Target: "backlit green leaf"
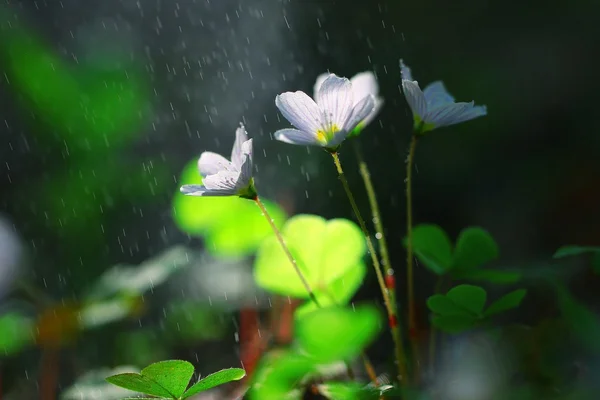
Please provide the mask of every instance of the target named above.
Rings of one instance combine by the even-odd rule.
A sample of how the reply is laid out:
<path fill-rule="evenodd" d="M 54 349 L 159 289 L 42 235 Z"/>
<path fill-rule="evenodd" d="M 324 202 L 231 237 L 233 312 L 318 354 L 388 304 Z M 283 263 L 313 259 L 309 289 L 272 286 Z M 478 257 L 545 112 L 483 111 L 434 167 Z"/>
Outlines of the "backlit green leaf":
<path fill-rule="evenodd" d="M 460 233 L 456 243 L 456 247 L 453 258 L 453 269 L 460 270 L 467 270 L 476 268 L 496 259 L 500 253 L 497 245 L 493 238 L 488 232 L 481 228 L 477 227 L 470 227 L 465 229 Z"/>
<path fill-rule="evenodd" d="M 194 372 L 194 368 L 192 364 L 186 361 L 178 360 L 168 360 L 152 364 L 142 370 L 141 375 L 151 379 L 167 390 L 177 398 L 181 397 L 187 387 Z"/>
<path fill-rule="evenodd" d="M 239 200 L 232 211 L 219 216 L 219 220 L 215 223 L 210 231 L 206 235 L 206 247 L 210 253 L 216 256 L 225 256 L 229 257 L 244 256 L 255 252 L 265 238 L 273 234 L 272 229 L 259 208 L 254 202 L 246 199 L 234 198 Z M 286 219 L 286 215 L 279 206 L 267 200 L 262 200 L 269 214 L 273 220 L 276 226 L 281 227 Z"/>
<path fill-rule="evenodd" d="M 527 292 L 527 289 L 518 289 L 503 296 L 499 299 L 492 303 L 486 310 L 484 314 L 486 316 L 491 316 L 511 309 L 516 308 L 520 305 Z"/>
<path fill-rule="evenodd" d="M 452 288 L 445 296 L 450 299 L 459 306 L 471 312 L 476 315 L 480 315 L 482 312 L 485 306 L 487 295 L 486 291 L 482 288 L 477 286 L 463 284 Z"/>
<path fill-rule="evenodd" d="M 356 355 L 373 340 L 381 329 L 381 317 L 376 308 L 366 305 L 350 308 L 332 307 L 319 309 L 296 321 L 296 336 L 299 348 L 305 353 L 317 361 L 323 363 L 350 359 Z"/>
<path fill-rule="evenodd" d="M 254 373 L 248 394 L 249 399 L 254 400 L 299 400 L 303 397 L 299 385 L 304 379 L 313 374 L 316 368 L 313 360 L 311 360 L 304 356 L 290 351 L 273 351 L 264 356 L 260 362 L 255 373 Z"/>
<path fill-rule="evenodd" d="M 413 245 L 414 253 L 425 266 L 434 272 L 439 275 L 443 274 L 452 267 L 452 244 L 446 233 L 439 226 L 430 224 L 417 225 L 413 230 Z M 408 245 L 407 240 L 404 241 L 405 245 Z"/>
<path fill-rule="evenodd" d="M 294 256 L 299 268 L 315 292 L 326 290 L 330 293 L 339 286 L 332 285 L 360 263 L 366 251 L 364 239 L 360 230 L 353 222 L 342 219 L 335 219 L 328 221 L 318 216 L 310 215 L 299 215 L 289 219 L 282 230 L 282 234 L 288 247 Z M 308 293 L 276 238 L 272 236 L 263 241 L 257 253 L 254 268 L 254 276 L 258 285 L 265 289 L 279 294 L 302 298 L 308 298 Z M 339 293 L 333 293 L 333 297 L 347 297 L 347 290 Z"/>
<path fill-rule="evenodd" d="M 319 393 L 328 399 L 333 400 L 378 400 L 380 397 L 380 390 L 373 388 L 368 388 L 362 384 L 354 382 L 328 382 L 318 386 Z"/>
<path fill-rule="evenodd" d="M 246 375 L 245 370 L 238 368 L 231 368 L 229 369 L 225 369 L 209 375 L 199 381 L 188 389 L 183 396 L 183 398 L 187 398 L 198 393 L 208 390 L 220 385 L 242 379 Z"/>
<path fill-rule="evenodd" d="M 314 293 L 321 307 L 326 307 L 336 305 L 342 306 L 347 305 L 362 284 L 367 271 L 366 266 L 362 261 L 350 269 L 341 277 L 330 283 L 328 287 L 323 289 L 317 288 Z M 309 300 L 295 310 L 294 314 L 295 318 L 299 318 L 319 308 L 314 302 Z"/>

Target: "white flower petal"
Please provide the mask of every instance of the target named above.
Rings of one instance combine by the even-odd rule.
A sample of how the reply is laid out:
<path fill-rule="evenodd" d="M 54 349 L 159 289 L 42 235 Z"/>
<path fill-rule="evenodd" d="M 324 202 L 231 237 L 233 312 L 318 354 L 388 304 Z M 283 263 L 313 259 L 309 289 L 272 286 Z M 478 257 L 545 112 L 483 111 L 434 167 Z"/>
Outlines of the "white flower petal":
<path fill-rule="evenodd" d="M 401 72 L 401 79 L 403 80 L 414 81 L 412 74 L 411 68 L 404 64 L 403 60 L 401 58 L 400 62 Z"/>
<path fill-rule="evenodd" d="M 353 92 L 354 102 L 356 104 L 366 96 L 370 94 L 376 97 L 379 93 L 379 86 L 375 77 L 374 73 L 370 71 L 366 71 L 357 74 L 353 77 L 351 79 L 352 88 Z"/>
<path fill-rule="evenodd" d="M 343 141 L 354 128 L 362 121 L 370 115 L 374 108 L 374 99 L 372 95 L 368 95 L 359 102 L 351 111 L 351 113 L 348 118 L 344 123 L 342 130 L 334 135 L 333 139 L 328 142 L 328 147 L 335 147 L 342 143 Z"/>
<path fill-rule="evenodd" d="M 465 102 L 459 102 L 434 109 L 429 112 L 423 120 L 427 123 L 431 123 L 438 127 L 447 126 L 470 120 L 487 114 L 487 110 L 485 106 L 474 106 L 474 102 L 467 103 Z"/>
<path fill-rule="evenodd" d="M 362 121 L 361 120 L 362 127 L 366 126 L 372 122 L 373 120 L 377 115 L 384 104 L 384 100 L 380 97 L 376 97 L 375 100 L 373 111 Z"/>
<path fill-rule="evenodd" d="M 200 174 L 203 178 L 207 176 L 213 175 L 223 170 L 230 170 L 234 169 L 234 168 L 230 161 L 229 161 L 222 156 L 216 153 L 212 152 L 203 152 L 200 157 L 198 162 L 198 166 Z"/>
<path fill-rule="evenodd" d="M 344 124 L 348 119 L 352 111 L 354 104 L 353 98 L 352 85 L 347 78 L 341 78 L 331 73 L 325 80 L 318 91 L 316 98 L 316 102 L 321 111 L 321 127 L 324 131 L 333 133 L 337 130 L 343 129 Z"/>
<path fill-rule="evenodd" d="M 180 192 L 185 195 L 194 196 L 229 196 L 235 194 L 228 190 L 226 191 L 211 190 L 202 185 L 184 185 L 180 188 Z"/>
<path fill-rule="evenodd" d="M 454 103 L 455 100 L 453 96 L 449 94 L 442 81 L 435 81 L 427 86 L 423 91 L 427 105 L 427 108 L 430 110 L 443 106 Z"/>
<path fill-rule="evenodd" d="M 329 77 L 330 73 L 322 73 L 324 74 L 320 74 L 317 78 L 313 88 L 313 97 L 316 98 L 318 92 L 323 82 Z"/>
<path fill-rule="evenodd" d="M 237 186 L 240 187 L 244 187 L 248 186 L 253 175 L 253 155 L 252 138 L 242 144 L 242 163 L 240 167 L 240 175 L 238 179 Z"/>
<path fill-rule="evenodd" d="M 285 118 L 295 127 L 300 130 L 316 135 L 316 133 L 321 127 L 320 111 L 315 101 L 303 92 L 299 91 L 295 92 L 287 92 L 277 96 L 275 102 L 277 107 Z"/>
<path fill-rule="evenodd" d="M 234 194 L 238 189 L 237 183 L 241 174 L 241 171 L 221 171 L 214 175 L 210 175 L 203 179 L 203 183 L 207 190 L 212 191 L 232 191 Z"/>
<path fill-rule="evenodd" d="M 248 136 L 244 126 L 240 124 L 236 131 L 236 136 L 231 156 L 231 161 L 233 165 L 239 169 L 243 163 L 242 144 L 248 140 Z"/>
<path fill-rule="evenodd" d="M 414 115 L 418 116 L 419 118 L 423 119 L 427 109 L 425 98 L 423 93 L 419 87 L 417 81 L 402 80 L 403 91 L 406 99 Z"/>
<path fill-rule="evenodd" d="M 283 129 L 277 131 L 274 135 L 275 139 L 286 143 L 299 145 L 314 146 L 321 146 L 322 144 L 317 140 L 316 136 L 310 133 L 303 131 L 295 129 Z"/>

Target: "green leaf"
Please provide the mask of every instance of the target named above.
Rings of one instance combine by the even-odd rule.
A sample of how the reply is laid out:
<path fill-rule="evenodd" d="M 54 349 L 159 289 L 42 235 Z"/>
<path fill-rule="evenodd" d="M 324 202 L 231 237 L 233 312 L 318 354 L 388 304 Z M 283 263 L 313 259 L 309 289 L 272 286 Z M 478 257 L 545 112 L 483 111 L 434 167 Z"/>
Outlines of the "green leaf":
<path fill-rule="evenodd" d="M 470 329 L 474 327 L 478 322 L 478 318 L 474 316 L 466 315 L 434 315 L 432 318 L 432 324 L 438 329 L 445 332 L 453 334 L 457 334 Z"/>
<path fill-rule="evenodd" d="M 314 291 L 328 290 L 334 297 L 347 297 L 347 292 L 331 293 L 337 288 L 331 285 L 344 276 L 361 262 L 366 250 L 365 242 L 361 232 L 357 225 L 350 221 L 342 219 L 335 219 L 328 221 L 318 216 L 310 215 L 299 215 L 289 219 L 282 230 L 282 234 L 288 247 L 296 259 L 298 267 L 302 272 Z M 308 293 L 276 238 L 272 236 L 263 241 L 257 253 L 254 266 L 254 279 L 260 287 L 278 294 L 302 298 L 308 298 Z"/>
<path fill-rule="evenodd" d="M 487 309 L 484 314 L 487 317 L 506 311 L 512 309 L 517 308 L 521 303 L 527 292 L 527 289 L 518 289 L 503 296 L 499 299 L 492 303 Z"/>
<path fill-rule="evenodd" d="M 318 386 L 319 393 L 328 399 L 333 400 L 378 400 L 380 397 L 380 390 L 373 388 L 368 388 L 364 385 L 356 382 L 328 382 Z"/>
<path fill-rule="evenodd" d="M 452 270 L 452 278 L 460 280 L 467 280 L 479 282 L 481 281 L 498 284 L 512 284 L 522 280 L 522 273 L 515 271 L 508 271 L 492 269 L 473 269 L 475 270 L 456 271 Z"/>
<path fill-rule="evenodd" d="M 568 290 L 561 285 L 557 286 L 558 298 L 558 304 L 564 319 L 567 323 L 573 333 L 578 339 L 587 349 L 596 353 L 600 353 L 600 320 L 597 315 L 576 299 L 572 297 Z"/>
<path fill-rule="evenodd" d="M 167 390 L 175 397 L 180 398 L 185 391 L 194 372 L 194 368 L 192 364 L 186 361 L 178 360 L 168 360 L 152 364 L 142 370 L 141 375 L 151 379 Z"/>
<path fill-rule="evenodd" d="M 432 296 L 428 298 L 427 303 L 428 308 L 433 312 L 437 314 L 444 315 L 464 315 L 471 316 L 470 312 L 457 304 L 452 300 L 444 295 L 438 294 Z"/>
<path fill-rule="evenodd" d="M 321 307 L 325 307 L 337 305 L 342 306 L 347 305 L 361 285 L 366 275 L 367 269 L 366 265 L 362 261 L 355 266 L 351 268 L 341 277 L 330 283 L 329 287 L 321 290 L 318 289 L 314 291 L 315 296 Z M 295 318 L 300 318 L 304 315 L 320 308 L 314 302 L 309 300 L 295 310 L 294 314 Z"/>
<path fill-rule="evenodd" d="M 350 359 L 356 355 L 373 340 L 381 329 L 381 317 L 376 308 L 366 305 L 354 307 L 354 309 L 337 307 L 322 308 L 304 316 L 296 321 L 296 336 L 300 349 L 316 361 L 323 363 Z"/>
<path fill-rule="evenodd" d="M 491 235 L 483 229 L 478 227 L 470 227 L 463 230 L 458 237 L 453 259 L 453 269 L 460 270 L 467 270 L 474 269 L 498 258 L 499 252 L 498 246 Z"/>
<path fill-rule="evenodd" d="M 300 400 L 302 397 L 302 393 L 298 388 L 300 383 L 315 372 L 316 368 L 313 360 L 311 360 L 304 356 L 291 351 L 279 351 L 268 352 L 261 360 L 252 379 L 252 383 L 249 387 L 248 396 L 250 400 Z"/>
<path fill-rule="evenodd" d="M 148 377 L 135 373 L 124 373 L 111 376 L 106 378 L 106 381 L 112 384 L 132 391 L 155 396 L 172 399 L 173 395 L 166 389 Z"/>
<path fill-rule="evenodd" d="M 586 246 L 568 245 L 560 248 L 554 253 L 553 258 L 561 258 L 570 256 L 574 256 L 591 253 L 600 253 L 600 247 L 592 246 Z"/>
<path fill-rule="evenodd" d="M 417 225 L 413 230 L 413 245 L 414 253 L 422 263 L 436 274 L 441 275 L 451 268 L 452 264 L 452 245 L 450 240 L 446 233 L 439 226 L 430 224 Z M 407 238 L 404 243 L 407 247 Z"/>
<path fill-rule="evenodd" d="M 249 255 L 255 252 L 265 238 L 273 234 L 272 229 L 259 208 L 254 202 L 246 199 L 234 198 L 239 201 L 233 209 L 220 216 L 218 220 L 210 231 L 206 233 L 206 248 L 213 255 L 219 257 L 240 257 Z M 271 201 L 263 199 L 264 205 L 276 226 L 280 228 L 286 220 L 286 215 L 280 207 Z"/>
<path fill-rule="evenodd" d="M 226 383 L 242 379 L 246 374 L 245 370 L 238 368 L 231 368 L 229 369 L 224 369 L 209 375 L 199 381 L 188 389 L 183 396 L 184 399 L 196 394 Z"/>
<path fill-rule="evenodd" d="M 476 315 L 481 315 L 482 312 L 485 306 L 487 295 L 486 291 L 482 287 L 464 284 L 452 288 L 445 296 L 454 302 L 454 303 Z"/>
<path fill-rule="evenodd" d="M 0 317 L 0 357 L 18 352 L 28 345 L 33 343 L 34 336 L 32 333 L 34 323 L 31 319 L 15 312 L 8 312 Z"/>

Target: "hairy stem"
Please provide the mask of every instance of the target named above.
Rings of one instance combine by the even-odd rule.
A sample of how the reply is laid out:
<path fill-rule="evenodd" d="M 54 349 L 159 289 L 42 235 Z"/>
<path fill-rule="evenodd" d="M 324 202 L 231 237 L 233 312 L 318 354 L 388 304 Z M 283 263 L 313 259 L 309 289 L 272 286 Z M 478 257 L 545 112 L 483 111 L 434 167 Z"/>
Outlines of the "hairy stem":
<path fill-rule="evenodd" d="M 254 199 L 255 202 L 261 210 L 263 214 L 269 223 L 277 238 L 281 246 L 287 257 L 308 293 L 309 297 L 316 305 L 320 307 L 320 305 L 310 285 L 307 280 L 298 266 L 296 261 L 285 242 L 281 233 L 275 224 L 273 220 L 268 212 L 266 208 L 258 196 L 257 195 Z"/>
<path fill-rule="evenodd" d="M 382 258 L 382 264 L 387 275 L 393 275 L 394 273 L 392 268 L 387 245 L 380 211 L 375 191 L 371 179 L 368 167 L 363 157 L 358 140 L 352 140 L 354 151 L 359 164 L 359 171 L 364 183 L 365 188 L 368 198 L 371 210 L 372 217 L 376 230 L 380 237 L 378 237 L 380 250 Z"/>
<path fill-rule="evenodd" d="M 405 354 L 398 319 L 395 312 L 395 308 L 391 303 L 378 259 L 370 236 L 364 221 L 356 203 L 343 171 L 339 157 L 338 152 L 331 152 L 338 174 L 350 203 L 367 243 L 367 247 L 375 270 L 384 301 L 385 307 L 388 314 L 389 325 L 394 343 L 396 359 L 398 370 L 398 380 L 401 382 L 407 378 L 405 359 Z"/>

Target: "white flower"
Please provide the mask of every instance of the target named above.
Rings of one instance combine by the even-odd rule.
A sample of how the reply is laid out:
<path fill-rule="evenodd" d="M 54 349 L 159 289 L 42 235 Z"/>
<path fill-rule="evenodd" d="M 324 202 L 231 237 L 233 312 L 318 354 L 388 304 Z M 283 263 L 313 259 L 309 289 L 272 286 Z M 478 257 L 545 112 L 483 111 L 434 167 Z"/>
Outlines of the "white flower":
<path fill-rule="evenodd" d="M 363 120 L 359 124 L 349 136 L 353 136 L 357 134 L 374 119 L 385 102 L 379 95 L 379 86 L 373 72 L 367 71 L 357 74 L 350 79 L 352 86 L 353 95 L 355 104 L 366 96 L 371 95 L 374 97 L 374 108 L 370 114 Z M 324 73 L 319 75 L 314 86 L 314 96 L 316 97 L 318 91 L 325 80 L 329 75 L 329 73 Z"/>
<path fill-rule="evenodd" d="M 319 87 L 314 100 L 302 91 L 284 93 L 277 96 L 275 101 L 276 105 L 285 118 L 297 129 L 281 129 L 274 134 L 276 139 L 287 143 L 312 146 L 320 146 L 330 150 L 335 150 L 360 122 L 369 116 L 374 108 L 375 101 L 373 95 L 367 95 L 355 101 L 352 84 L 348 79 L 339 77 L 334 74 L 330 74 Z"/>
<path fill-rule="evenodd" d="M 407 101 L 413 113 L 416 128 L 422 133 L 437 128 L 451 125 L 470 120 L 487 114 L 486 106 L 475 106 L 473 101 L 469 102 L 455 102 L 455 99 L 447 91 L 442 81 L 436 81 L 430 84 L 422 91 L 419 86 L 417 81 L 413 80 L 410 68 L 405 65 L 401 60 L 402 87 Z"/>
<path fill-rule="evenodd" d="M 252 199 L 256 197 L 252 172 L 253 166 L 252 139 L 248 139 L 246 131 L 242 124 L 236 131 L 236 137 L 233 148 L 230 161 L 218 154 L 211 152 L 203 152 L 200 157 L 198 164 L 199 171 L 202 178 L 203 185 L 184 185 L 179 189 L 183 194 L 193 196 L 238 196 Z"/>

